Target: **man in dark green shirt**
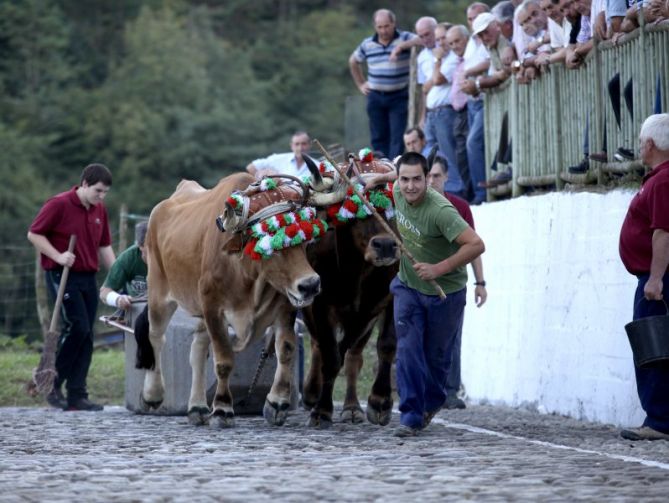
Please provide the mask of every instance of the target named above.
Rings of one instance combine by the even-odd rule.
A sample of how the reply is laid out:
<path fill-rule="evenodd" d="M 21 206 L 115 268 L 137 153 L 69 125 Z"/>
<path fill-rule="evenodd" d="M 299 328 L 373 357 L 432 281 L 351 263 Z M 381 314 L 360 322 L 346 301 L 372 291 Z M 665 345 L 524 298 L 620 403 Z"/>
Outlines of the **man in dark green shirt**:
<path fill-rule="evenodd" d="M 426 159 L 418 153 L 407 152 L 397 162 L 398 178 L 393 190 L 398 230 L 405 246 L 416 260 L 414 264 L 403 254 L 398 275 L 390 285 L 394 297 L 394 311 L 397 340 L 397 384 L 400 397 L 401 424 L 394 434 L 403 437 L 415 435 L 430 422 L 446 401 L 446 381 L 454 344 L 464 313 L 467 275 L 466 265 L 484 252 L 484 243 L 471 227 L 463 220 L 452 204 L 427 184 L 428 167 Z M 431 282 L 436 282 L 447 296 L 443 300 Z"/>
<path fill-rule="evenodd" d="M 146 248 L 144 244 L 147 228 L 147 222 L 140 222 L 136 227 L 135 231 L 136 237 L 135 244 L 121 253 L 113 264 L 100 291 L 100 299 L 109 306 L 126 310 L 131 307 L 131 301 L 133 297 L 143 297 L 146 293 L 147 266 L 145 259 Z"/>

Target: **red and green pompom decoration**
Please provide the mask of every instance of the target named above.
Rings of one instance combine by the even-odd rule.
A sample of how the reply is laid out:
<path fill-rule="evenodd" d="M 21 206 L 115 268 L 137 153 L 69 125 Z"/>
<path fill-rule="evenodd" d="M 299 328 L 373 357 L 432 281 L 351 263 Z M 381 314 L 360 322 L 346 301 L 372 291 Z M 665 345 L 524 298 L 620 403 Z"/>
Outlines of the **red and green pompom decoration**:
<path fill-rule="evenodd" d="M 370 148 L 366 147 L 359 151 L 359 155 L 358 156 L 360 161 L 363 162 L 368 163 L 373 161 L 374 157 L 373 152 Z"/>
<path fill-rule="evenodd" d="M 244 253 L 254 260 L 268 259 L 276 251 L 314 241 L 324 235 L 328 228 L 327 223 L 316 216 L 316 210 L 312 207 L 306 207 L 296 211 L 284 213 L 270 217 L 250 227 L 246 232 L 249 238 L 244 248 Z"/>
<path fill-rule="evenodd" d="M 327 208 L 328 219 L 332 224 L 337 225 L 345 223 L 355 219 L 364 219 L 369 217 L 372 213 L 355 193 L 352 188 L 348 187 L 346 198 L 340 203 L 332 205 Z M 384 214 L 387 220 L 394 218 L 394 204 L 392 196 L 392 184 L 388 183 L 383 188 L 365 191 L 364 187 L 360 184 L 356 184 L 357 189 L 370 203 L 375 209 Z"/>

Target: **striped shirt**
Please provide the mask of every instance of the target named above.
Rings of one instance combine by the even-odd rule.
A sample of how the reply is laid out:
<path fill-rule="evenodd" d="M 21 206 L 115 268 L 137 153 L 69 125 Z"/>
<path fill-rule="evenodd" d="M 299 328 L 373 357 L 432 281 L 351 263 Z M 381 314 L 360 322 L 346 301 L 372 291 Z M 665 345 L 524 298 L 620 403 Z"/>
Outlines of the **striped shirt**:
<path fill-rule="evenodd" d="M 392 51 L 398 43 L 413 39 L 416 35 L 409 32 L 396 30 L 393 40 L 385 46 L 378 41 L 378 35 L 376 34 L 363 40 L 361 44 L 356 48 L 352 55 L 358 63 L 367 62 L 368 74 L 367 78 L 370 89 L 378 91 L 396 91 L 408 87 L 410 72 L 410 51 L 406 50 L 401 52 L 396 61 L 392 62 L 388 59 Z"/>

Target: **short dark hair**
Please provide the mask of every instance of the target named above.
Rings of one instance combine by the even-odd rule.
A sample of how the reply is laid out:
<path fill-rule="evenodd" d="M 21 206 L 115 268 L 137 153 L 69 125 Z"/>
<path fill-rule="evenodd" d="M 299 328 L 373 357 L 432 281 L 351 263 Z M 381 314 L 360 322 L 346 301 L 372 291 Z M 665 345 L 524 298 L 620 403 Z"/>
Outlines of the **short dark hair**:
<path fill-rule="evenodd" d="M 444 174 L 448 173 L 448 164 L 447 160 L 443 157 L 438 155 L 434 159 L 430 168 L 436 164 L 438 164 L 442 166 L 442 170 Z"/>
<path fill-rule="evenodd" d="M 424 174 L 426 177 L 429 171 L 427 161 L 425 157 L 421 154 L 417 152 L 405 152 L 399 159 L 397 163 L 396 168 L 399 175 L 399 169 L 402 164 L 413 165 L 420 165 L 422 168 Z"/>
<path fill-rule="evenodd" d="M 112 184 L 112 176 L 110 170 L 105 165 L 94 163 L 86 166 L 82 172 L 80 181 L 83 186 L 83 182 L 85 182 L 90 186 L 100 182 L 104 185 L 110 187 Z"/>
<path fill-rule="evenodd" d="M 416 132 L 418 136 L 421 140 L 425 140 L 425 135 L 423 130 L 419 127 L 418 126 L 414 126 L 407 129 L 404 133 L 404 135 L 408 135 L 414 132 Z"/>

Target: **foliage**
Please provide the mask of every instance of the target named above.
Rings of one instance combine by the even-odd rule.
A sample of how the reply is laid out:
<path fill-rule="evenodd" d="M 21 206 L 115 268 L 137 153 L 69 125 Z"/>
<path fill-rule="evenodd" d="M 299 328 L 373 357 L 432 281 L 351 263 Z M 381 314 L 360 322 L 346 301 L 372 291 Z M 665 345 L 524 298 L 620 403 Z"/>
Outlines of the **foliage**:
<path fill-rule="evenodd" d="M 22 298 L 12 304 L 0 304 L 0 332 L 14 335 L 39 331 L 34 309 L 29 308 L 27 300 L 34 297 L 33 276 L 24 269 L 35 257 L 25 238 L 27 228 L 46 198 L 77 184 L 82 168 L 93 161 L 108 164 L 114 175 L 114 186 L 106 201 L 114 230 L 120 205 L 125 202 L 132 214 L 148 214 L 154 205 L 172 192 L 181 178 L 194 179 L 210 187 L 226 174 L 243 169 L 252 159 L 287 150 L 291 133 L 302 128 L 326 144 L 344 142 L 344 105 L 347 95 L 358 94 L 349 75 L 347 59 L 362 38 L 372 33 L 372 13 L 385 6 L 396 12 L 400 29 L 411 29 L 419 15 L 433 15 L 442 20 L 462 23 L 467 2 L 350 0 L 103 0 L 88 2 L 73 0 L 13 0 L 0 3 L 0 178 L 0 241 L 5 248 L 0 248 L 0 294 L 7 299 Z"/>

